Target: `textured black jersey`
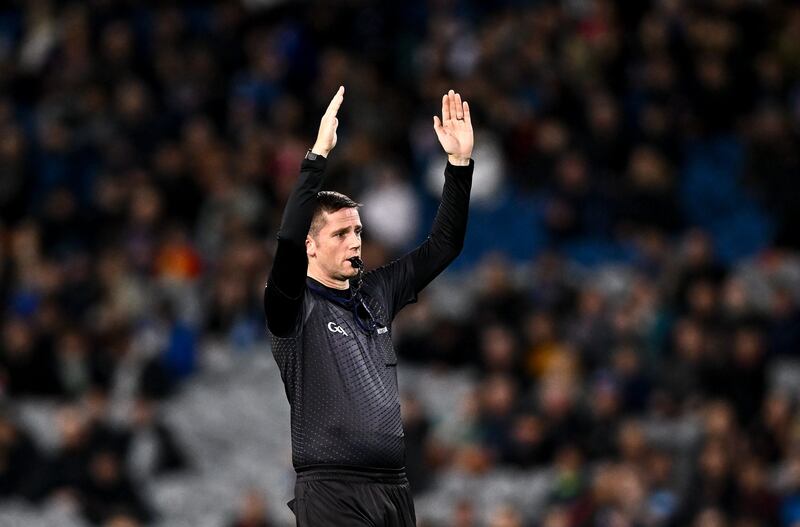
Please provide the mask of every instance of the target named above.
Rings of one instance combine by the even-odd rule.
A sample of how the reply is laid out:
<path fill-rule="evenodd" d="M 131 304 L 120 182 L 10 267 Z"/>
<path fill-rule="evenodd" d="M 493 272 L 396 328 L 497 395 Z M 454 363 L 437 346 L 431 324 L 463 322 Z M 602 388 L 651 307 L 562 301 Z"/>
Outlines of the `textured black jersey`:
<path fill-rule="evenodd" d="M 274 357 L 279 367 L 291 409 L 291 426 L 293 465 L 298 468 L 314 465 L 343 465 L 380 468 L 401 468 L 404 463 L 404 446 L 396 368 L 397 360 L 391 340 L 391 322 L 401 308 L 416 299 L 416 294 L 451 262 L 461 249 L 465 232 L 472 167 L 447 167 L 442 201 L 431 234 L 423 244 L 407 255 L 385 266 L 365 273 L 359 295 L 353 300 L 351 291 L 330 289 L 305 276 L 307 261 L 303 244 L 311 219 L 313 203 L 310 199 L 322 186 L 323 161 L 304 161 L 300 180 L 288 203 L 279 235 L 278 249 L 265 293 L 265 308 Z M 355 316 L 362 316 L 362 324 L 357 323 Z"/>
<path fill-rule="evenodd" d="M 310 278 L 303 305 L 302 322 L 293 336 L 272 338 L 273 354 L 280 368 L 291 410 L 291 424 L 294 466 L 301 466 L 333 463 L 358 466 L 397 468 L 403 467 L 403 438 L 396 370 L 397 359 L 391 341 L 391 315 L 396 309 L 391 298 L 393 286 L 403 287 L 403 281 L 396 279 L 408 272 L 401 263 L 365 275 L 361 293 L 375 319 L 377 327 L 366 331 L 356 323 L 353 311 L 323 296 L 313 288 L 325 288 Z M 414 296 L 408 280 L 405 295 L 410 302 Z"/>

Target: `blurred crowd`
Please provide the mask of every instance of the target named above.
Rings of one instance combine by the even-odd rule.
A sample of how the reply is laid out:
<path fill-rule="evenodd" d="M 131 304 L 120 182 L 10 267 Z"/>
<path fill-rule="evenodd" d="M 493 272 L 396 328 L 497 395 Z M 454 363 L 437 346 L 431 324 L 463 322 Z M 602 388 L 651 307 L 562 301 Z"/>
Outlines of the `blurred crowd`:
<path fill-rule="evenodd" d="M 550 469 L 551 485 L 544 510 L 517 503 L 512 522 L 499 513 L 493 526 L 796 526 L 800 481 L 800 413 L 797 409 L 797 374 L 781 382 L 774 367 L 796 361 L 800 345 L 800 316 L 795 295 L 800 282 L 800 258 L 766 257 L 725 271 L 715 263 L 707 235 L 690 231 L 674 253 L 663 256 L 663 273 L 652 279 L 643 271 L 625 267 L 588 272 L 551 252 L 516 273 L 500 256 L 490 256 L 477 268 L 468 298 L 468 316 L 445 314 L 425 299 L 405 312 L 395 325 L 400 357 L 440 370 L 466 368 L 475 373 L 472 384 L 451 415 L 425 414 L 423 400 L 409 392 L 404 403 L 411 479 L 418 491 L 436 486 L 436 471 L 451 471 L 477 477 L 502 466 L 526 470 Z M 454 527 L 483 525 L 466 495 Z M 538 516 L 539 524 L 523 521 Z"/>
<path fill-rule="evenodd" d="M 469 233 L 453 291 L 423 297 L 398 320 L 396 345 L 403 359 L 429 368 L 475 371 L 476 387 L 446 419 L 433 420 L 422 402 L 409 395 L 404 401 L 410 472 L 416 492 L 435 490 L 437 474 L 451 469 L 477 475 L 502 467 L 552 471 L 553 490 L 543 511 L 506 503 L 491 514 L 491 527 L 673 526 L 756 527 L 800 525 L 800 420 L 796 390 L 776 389 L 768 372 L 800 351 L 800 74 L 800 6 L 789 0 L 505 0 L 490 2 L 461 0 L 151 3 L 138 0 L 32 0 L 0 9 L 0 497 L 69 501 L 93 524 L 119 527 L 155 523 L 159 514 L 138 489 L 137 481 L 191 468 L 191 457 L 158 409 L 202 368 L 202 348 L 212 340 L 236 350 L 264 344 L 262 296 L 281 212 L 325 106 L 339 84 L 347 87 L 337 147 L 331 156 L 329 185 L 364 202 L 364 261 L 372 268 L 411 248 L 428 229 L 444 160 L 430 123 L 443 93 L 454 86 L 469 100 L 477 127 L 475 184 Z M 31 399 L 56 402 L 59 445 L 45 449 L 17 417 L 17 404 Z M 258 489 L 244 495 L 236 527 L 272 525 Z M 453 527 L 478 526 L 479 516 L 467 496 L 451 513 Z M 660 422 L 695 423 L 701 432 L 695 437 L 657 433 Z"/>

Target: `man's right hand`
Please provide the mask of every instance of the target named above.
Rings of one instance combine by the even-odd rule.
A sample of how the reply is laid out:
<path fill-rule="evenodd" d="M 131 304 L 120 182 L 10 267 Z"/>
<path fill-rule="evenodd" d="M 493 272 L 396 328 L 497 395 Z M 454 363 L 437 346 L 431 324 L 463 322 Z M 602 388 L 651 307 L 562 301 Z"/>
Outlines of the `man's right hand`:
<path fill-rule="evenodd" d="M 344 87 L 340 86 L 337 92 L 334 96 L 321 120 L 317 138 L 312 150 L 313 153 L 326 157 L 335 146 L 337 141 L 337 137 L 336 132 L 338 125 L 337 113 L 343 101 L 344 91 Z"/>

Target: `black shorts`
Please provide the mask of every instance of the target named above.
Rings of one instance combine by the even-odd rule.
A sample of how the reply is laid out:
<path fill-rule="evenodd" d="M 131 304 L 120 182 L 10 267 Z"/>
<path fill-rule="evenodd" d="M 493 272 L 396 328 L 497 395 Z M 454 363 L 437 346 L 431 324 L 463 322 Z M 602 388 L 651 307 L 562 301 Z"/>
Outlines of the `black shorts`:
<path fill-rule="evenodd" d="M 408 482 L 404 470 L 393 471 L 326 467 L 298 469 L 295 490 L 295 498 L 287 504 L 295 514 L 297 527 L 354 526 L 384 527 L 415 527 L 416 523 L 415 512 Z"/>

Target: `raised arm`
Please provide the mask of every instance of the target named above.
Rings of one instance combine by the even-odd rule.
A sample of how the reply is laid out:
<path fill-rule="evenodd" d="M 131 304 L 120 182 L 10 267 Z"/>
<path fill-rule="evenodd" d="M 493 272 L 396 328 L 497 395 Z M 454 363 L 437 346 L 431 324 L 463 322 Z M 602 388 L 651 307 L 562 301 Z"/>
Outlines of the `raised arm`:
<path fill-rule="evenodd" d="M 337 142 L 338 112 L 344 98 L 344 87 L 340 87 L 330 103 L 321 121 L 316 142 L 302 163 L 299 178 L 287 201 L 278 235 L 277 249 L 264 294 L 264 302 L 267 324 L 272 333 L 279 336 L 285 336 L 291 334 L 295 328 L 301 311 L 308 263 L 305 246 L 305 242 L 316 204 L 316 196 L 322 187 L 326 158 Z"/>
<path fill-rule="evenodd" d="M 442 98 L 442 117 L 434 116 L 434 129 L 442 147 L 448 155 L 448 163 L 445 169 L 445 182 L 440 205 L 429 236 L 423 243 L 409 254 L 413 267 L 415 294 L 419 292 L 450 264 L 459 254 L 463 246 L 466 231 L 469 201 L 474 163 L 471 159 L 474 142 L 474 137 L 469 106 L 466 100 L 462 102 L 460 94 L 451 90 Z"/>
<path fill-rule="evenodd" d="M 434 117 L 434 129 L 444 150 L 448 155 L 442 199 L 429 236 L 422 244 L 401 258 L 369 273 L 368 278 L 384 285 L 391 302 L 392 318 L 404 306 L 416 299 L 416 295 L 452 262 L 461 251 L 465 238 L 473 168 L 471 157 L 473 145 L 473 133 L 469 107 L 466 102 L 462 102 L 459 94 L 451 90 L 442 99 L 442 118 Z"/>

